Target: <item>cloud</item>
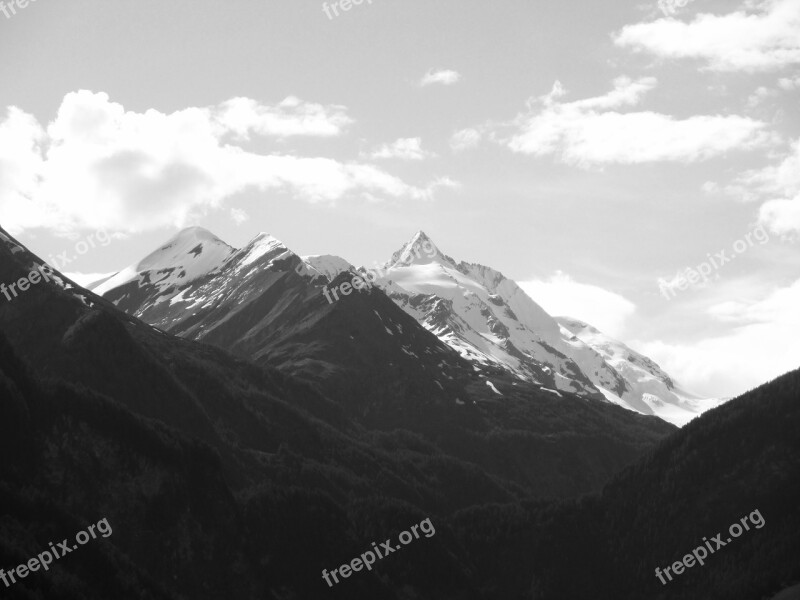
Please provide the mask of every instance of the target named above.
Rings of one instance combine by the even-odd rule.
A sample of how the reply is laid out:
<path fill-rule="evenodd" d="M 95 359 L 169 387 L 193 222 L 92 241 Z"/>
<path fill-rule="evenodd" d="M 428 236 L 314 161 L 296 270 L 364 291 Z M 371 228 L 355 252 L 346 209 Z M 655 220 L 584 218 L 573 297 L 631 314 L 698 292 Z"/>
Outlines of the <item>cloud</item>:
<path fill-rule="evenodd" d="M 778 81 L 778 86 L 783 90 L 788 91 L 792 91 L 800 88 L 800 76 L 793 77 L 780 78 Z"/>
<path fill-rule="evenodd" d="M 452 85 L 461 80 L 461 74 L 453 70 L 435 70 L 431 69 L 423 76 L 419 83 L 419 85 L 423 87 L 434 84 L 448 85 Z"/>
<path fill-rule="evenodd" d="M 627 320 L 636 312 L 636 305 L 620 295 L 596 286 L 577 282 L 565 273 L 558 271 L 548 279 L 523 281 L 518 284 L 524 291 L 550 314 L 556 316 L 568 316 L 585 321 L 611 336 L 618 337 L 624 335 Z"/>
<path fill-rule="evenodd" d="M 736 178 L 731 184 L 724 186 L 711 182 L 704 183 L 704 189 L 709 192 L 721 191 L 727 194 L 746 201 L 762 201 L 763 203 L 759 210 L 759 222 L 775 233 L 781 235 L 800 234 L 800 137 L 790 145 L 788 151 L 778 163 L 763 168 L 746 171 Z"/>
<path fill-rule="evenodd" d="M 778 164 L 769 166 L 763 169 L 748 171 L 737 179 L 737 184 L 752 188 L 756 191 L 768 195 L 776 194 L 791 195 L 800 193 L 800 137 L 791 144 L 789 150 Z"/>
<path fill-rule="evenodd" d="M 301 157 L 284 154 L 261 154 L 246 150 L 235 142 L 252 134 L 282 138 L 294 135 L 334 136 L 349 122 L 340 107 L 324 107 L 290 98 L 272 107 L 239 98 L 214 107 L 193 107 L 166 114 L 151 109 L 143 113 L 127 111 L 104 94 L 81 91 L 66 94 L 55 118 L 45 129 L 32 116 L 12 107 L 0 125 L 0 211 L 4 226 L 15 232 L 36 226 L 63 232 L 83 228 L 133 232 L 184 225 L 220 207 L 226 199 L 245 190 L 282 191 L 309 202 L 333 202 L 348 197 L 362 197 L 373 201 L 391 198 L 429 199 L 437 188 L 451 187 L 441 179 L 417 188 L 373 165 L 318 157 Z"/>
<path fill-rule="evenodd" d="M 662 341 L 634 342 L 631 345 L 655 360 L 668 372 L 690 389 L 706 395 L 730 396 L 737 395 L 800 366 L 800 313 L 797 309 L 800 304 L 800 279 L 787 287 L 773 289 L 750 301 L 726 301 L 712 306 L 706 310 L 709 317 L 730 327 L 726 333 L 690 342 L 675 343 Z"/>
<path fill-rule="evenodd" d="M 762 205 L 759 212 L 759 221 L 764 224 L 774 232 L 780 235 L 800 234 L 800 193 L 791 198 L 771 200 Z"/>
<path fill-rule="evenodd" d="M 755 185 L 759 193 L 770 198 L 759 209 L 759 221 L 777 234 L 800 236 L 800 137 L 792 145 L 790 151 L 778 165 L 768 167 L 760 171 L 755 171 L 745 178 L 746 184 Z"/>
<path fill-rule="evenodd" d="M 461 151 L 477 147 L 482 138 L 482 134 L 479 130 L 472 128 L 466 128 L 468 129 L 463 129 L 453 134 L 450 140 L 450 146 L 453 151 Z"/>
<path fill-rule="evenodd" d="M 761 104 L 768 99 L 773 98 L 779 95 L 778 90 L 760 86 L 747 98 L 747 106 L 750 108 L 754 108 Z"/>
<path fill-rule="evenodd" d="M 613 38 L 616 45 L 668 59 L 695 59 L 705 63 L 705 68 L 717 71 L 742 71 L 751 72 L 777 70 L 800 64 L 800 0 L 763 0 L 759 2 L 749 2 L 746 8 L 723 15 L 699 14 L 689 23 L 670 18 L 662 18 L 655 21 L 624 26 Z"/>
<path fill-rule="evenodd" d="M 249 220 L 249 216 L 244 210 L 237 208 L 232 208 L 230 211 L 230 215 L 232 219 L 236 224 L 236 225 L 240 225 Z"/>
<path fill-rule="evenodd" d="M 42 212 L 40 207 L 31 203 L 29 199 L 34 193 L 37 187 L 43 162 L 41 154 L 41 144 L 46 134 L 34 117 L 13 107 L 8 110 L 6 120 L 0 120 L 0 214 L 3 220 L 3 226 L 13 232 L 21 227 L 33 226 L 47 218 Z"/>
<path fill-rule="evenodd" d="M 346 113 L 344 106 L 333 105 L 327 106 L 304 102 L 295 96 L 290 96 L 275 106 L 261 105 L 253 99 L 237 97 L 224 102 L 214 111 L 213 117 L 219 124 L 224 132 L 230 132 L 240 139 L 248 139 L 251 132 L 264 136 L 286 137 L 293 136 L 312 136 L 331 137 L 340 135 L 353 121 Z"/>
<path fill-rule="evenodd" d="M 708 288 L 711 284 L 722 279 L 721 273 L 727 269 L 726 265 L 731 265 L 736 258 L 755 247 L 765 245 L 771 241 L 769 234 L 763 225 L 758 225 L 734 241 L 729 248 L 724 248 L 716 252 L 708 252 L 702 261 L 695 265 L 678 270 L 674 276 L 668 278 L 660 277 L 656 281 L 660 293 L 666 300 L 671 300 L 684 291 Z"/>
<path fill-rule="evenodd" d="M 733 150 L 750 150 L 764 145 L 771 139 L 764 131 L 765 123 L 741 116 L 694 116 L 684 119 L 676 119 L 668 115 L 651 112 L 617 112 L 622 109 L 637 105 L 645 94 L 657 86 L 656 78 L 649 77 L 633 80 L 627 77 L 615 78 L 613 91 L 601 96 L 568 102 L 560 101 L 566 92 L 558 81 L 549 94 L 529 102 L 529 109 L 510 124 L 514 132 L 510 138 L 495 137 L 514 151 L 535 156 L 553 155 L 562 162 L 585 167 L 615 163 L 630 164 L 664 161 L 691 162 L 705 160 Z"/>
<path fill-rule="evenodd" d="M 436 154 L 422 149 L 422 141 L 420 137 L 414 138 L 401 138 L 390 144 L 385 144 L 374 151 L 361 157 L 375 159 L 386 159 L 415 160 L 422 160 L 426 158 L 431 158 L 436 156 Z"/>

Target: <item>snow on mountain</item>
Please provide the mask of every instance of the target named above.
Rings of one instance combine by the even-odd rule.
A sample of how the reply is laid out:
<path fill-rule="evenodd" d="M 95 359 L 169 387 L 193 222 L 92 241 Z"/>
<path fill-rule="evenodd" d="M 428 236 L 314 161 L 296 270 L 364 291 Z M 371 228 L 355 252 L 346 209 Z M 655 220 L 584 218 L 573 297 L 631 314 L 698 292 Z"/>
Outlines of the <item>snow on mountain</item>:
<path fill-rule="evenodd" d="M 356 271 L 356 268 L 343 258 L 332 255 L 312 255 L 300 257 L 304 263 L 311 269 L 324 276 L 330 281 L 334 279 L 339 273 L 346 271 Z"/>
<path fill-rule="evenodd" d="M 552 317 L 521 290 L 517 284 L 497 271 L 483 265 L 458 262 L 441 252 L 425 233 L 419 231 L 383 265 L 377 284 L 404 310 L 464 357 L 478 364 L 502 366 L 520 378 L 554 390 L 568 391 L 614 403 L 644 414 L 657 415 L 672 423 L 683 424 L 713 404 L 671 387 L 671 379 L 647 358 L 633 353 L 622 344 L 606 337 L 604 346 L 584 328 L 583 338 Z M 614 347 L 614 352 L 602 350 L 607 347 Z"/>
<path fill-rule="evenodd" d="M 472 364 L 476 372 L 499 369 L 556 394 L 566 392 L 618 405 L 643 414 L 656 415 L 679 426 L 720 402 L 700 399 L 675 386 L 671 378 L 650 360 L 585 324 L 570 318 L 555 319 L 500 272 L 482 265 L 459 262 L 441 252 L 421 230 L 383 265 L 371 270 L 376 283 L 397 306 Z M 346 259 L 330 255 L 298 256 L 273 237 L 263 232 L 237 251 L 206 230 L 196 227 L 184 230 L 146 258 L 99 284 L 94 291 L 115 303 L 119 308 L 161 329 L 197 339 L 218 338 L 222 344 L 233 344 L 237 335 L 265 340 L 290 327 L 281 319 L 298 319 L 299 301 L 312 298 L 327 306 L 321 299 L 322 287 L 346 272 L 359 272 Z"/>
<path fill-rule="evenodd" d="M 222 266 L 235 250 L 206 229 L 199 227 L 191 227 L 180 232 L 160 248 L 149 255 L 139 262 L 124 269 L 111 277 L 93 284 L 89 289 L 100 295 L 137 279 L 140 286 L 147 284 L 155 285 L 160 290 L 165 290 L 183 285 L 207 274 Z"/>
<path fill-rule="evenodd" d="M 581 394 L 603 400 L 603 395 L 569 357 L 577 350 L 562 339 L 558 323 L 511 281 L 498 272 L 480 265 L 461 263 L 442 253 L 424 232 L 419 232 L 384 265 L 378 283 L 395 302 L 424 326 L 467 358 L 478 363 L 499 365 L 511 370 L 519 377 L 547 387 Z M 597 369 L 603 371 L 604 381 L 613 388 L 624 385 L 623 381 L 599 359 Z"/>
<path fill-rule="evenodd" d="M 330 303 L 322 292 L 326 286 L 341 285 L 358 271 L 338 257 L 308 257 L 305 261 L 272 236 L 260 234 L 242 249 L 234 251 L 222 264 L 190 282 L 158 287 L 145 272 L 106 292 L 103 297 L 125 312 L 165 332 L 217 346 L 264 366 L 278 367 L 322 386 L 362 419 L 394 426 L 417 421 L 419 408 L 432 405 L 453 406 L 490 398 L 524 393 L 515 389 L 503 390 L 513 379 L 502 369 L 485 370 L 493 377 L 492 386 L 486 384 L 486 374 L 476 372 L 473 364 L 460 358 L 450 347 L 424 329 L 375 286 Z M 327 278 L 340 269 L 353 273 L 340 272 L 332 281 Z M 181 261 L 184 255 L 177 253 L 172 259 Z"/>
<path fill-rule="evenodd" d="M 224 302 L 227 306 L 241 306 L 259 297 L 256 289 L 248 286 L 256 275 L 264 275 L 258 279 L 258 285 L 269 286 L 285 269 L 272 269 L 273 265 L 291 262 L 301 265 L 300 259 L 281 242 L 267 233 L 260 233 L 241 249 L 232 248 L 204 229 L 190 228 L 181 232 L 162 247 L 137 264 L 122 271 L 95 290 L 123 310 L 161 329 L 169 330 L 192 318 L 198 310 L 211 310 Z M 313 279 L 320 274 L 310 273 Z"/>
<path fill-rule="evenodd" d="M 574 336 L 592 348 L 627 381 L 628 389 L 620 396 L 602 390 L 611 401 L 645 414 L 654 414 L 674 424 L 681 426 L 700 414 L 723 403 L 726 399 L 703 399 L 687 391 L 680 386 L 652 360 L 628 347 L 623 343 L 608 336 L 587 323 L 568 317 L 557 317 L 556 319 L 568 335 Z"/>

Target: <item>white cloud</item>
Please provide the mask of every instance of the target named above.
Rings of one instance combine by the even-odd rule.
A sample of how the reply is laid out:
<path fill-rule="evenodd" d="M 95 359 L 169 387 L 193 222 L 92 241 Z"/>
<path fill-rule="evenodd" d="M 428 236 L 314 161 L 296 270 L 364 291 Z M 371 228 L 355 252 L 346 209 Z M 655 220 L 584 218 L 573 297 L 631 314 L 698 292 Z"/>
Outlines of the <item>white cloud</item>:
<path fill-rule="evenodd" d="M 56 117 L 44 130 L 33 117 L 13 108 L 0 123 L 0 211 L 4 226 L 15 233 L 27 228 L 42 227 L 60 231 L 83 228 L 133 232 L 184 225 L 221 206 L 224 200 L 247 189 L 285 191 L 309 202 L 332 202 L 355 195 L 373 200 L 392 198 L 430 198 L 436 188 L 451 187 L 439 180 L 422 187 L 413 186 L 375 166 L 356 162 L 346 163 L 327 158 L 254 153 L 225 138 L 241 138 L 253 133 L 283 137 L 291 135 L 332 135 L 345 124 L 341 108 L 325 108 L 291 99 L 271 108 L 241 99 L 211 108 L 194 107 L 167 114 L 152 110 L 141 113 L 127 111 L 104 94 L 82 91 L 66 94 Z"/>
<path fill-rule="evenodd" d="M 559 271 L 548 279 L 519 282 L 520 287 L 552 316 L 569 316 L 586 322 L 611 336 L 619 337 L 624 334 L 627 320 L 635 313 L 636 307 L 633 303 L 620 295 L 596 286 L 577 282 L 568 275 Z"/>
<path fill-rule="evenodd" d="M 770 195 L 777 194 L 792 195 L 800 192 L 800 137 L 792 143 L 789 151 L 777 165 L 772 165 L 763 169 L 750 171 L 744 174 L 736 180 L 739 185 L 750 187 L 763 194 Z"/>
<path fill-rule="evenodd" d="M 736 395 L 800 366 L 800 313 L 797 309 L 800 304 L 800 279 L 790 286 L 769 291 L 759 299 L 747 302 L 727 301 L 710 307 L 706 312 L 712 319 L 733 326 L 727 333 L 691 342 L 673 343 L 658 341 L 631 343 L 639 350 L 656 361 L 668 372 L 690 389 L 708 395 L 730 396 Z"/>
<path fill-rule="evenodd" d="M 696 59 L 704 62 L 708 69 L 720 71 L 745 71 L 750 72 L 776 70 L 800 64 L 800 0 L 764 0 L 747 3 L 747 8 L 723 15 L 699 14 L 689 23 L 670 18 L 662 18 L 655 21 L 624 26 L 614 37 L 614 41 L 618 46 L 649 53 L 665 59 Z"/>
<path fill-rule="evenodd" d="M 221 125 L 223 132 L 231 132 L 241 139 L 247 139 L 251 131 L 259 135 L 280 137 L 299 136 L 312 136 L 331 137 L 340 135 L 353 121 L 346 113 L 345 107 L 336 105 L 325 106 L 318 104 L 304 102 L 298 98 L 290 96 L 275 106 L 262 105 L 252 99 L 241 97 L 233 98 L 221 104 L 214 112 L 214 119 Z"/>
<path fill-rule="evenodd" d="M 249 216 L 244 210 L 237 208 L 232 208 L 230 212 L 231 217 L 234 222 L 238 225 L 240 225 L 249 220 Z"/>
<path fill-rule="evenodd" d="M 796 194 L 793 198 L 770 200 L 762 205 L 759 212 L 759 220 L 773 231 L 779 235 L 796 234 L 800 233 L 800 194 Z"/>
<path fill-rule="evenodd" d="M 779 95 L 778 90 L 772 89 L 763 86 L 759 86 L 748 98 L 747 103 L 748 108 L 755 108 L 769 98 L 773 98 Z"/>
<path fill-rule="evenodd" d="M 739 176 L 732 184 L 722 187 L 715 183 L 708 182 L 705 187 L 710 191 L 723 191 L 729 195 L 749 201 L 760 200 L 764 202 L 759 210 L 759 221 L 775 233 L 781 235 L 800 233 L 800 137 L 791 144 L 789 150 L 779 163 L 760 169 L 750 170 Z"/>
<path fill-rule="evenodd" d="M 558 81 L 551 92 L 529 103 L 529 111 L 519 116 L 513 123 L 515 133 L 504 141 L 513 151 L 538 156 L 553 155 L 563 162 L 584 167 L 611 163 L 630 164 L 663 161 L 695 162 L 711 158 L 732 150 L 750 150 L 764 145 L 771 139 L 764 131 L 765 123 L 741 116 L 693 116 L 682 120 L 654 112 L 618 112 L 618 110 L 638 104 L 646 93 L 656 87 L 657 79 L 650 77 L 634 80 L 623 76 L 614 80 L 614 90 L 602 96 L 567 102 L 559 100 L 567 93 Z"/>
<path fill-rule="evenodd" d="M 385 144 L 363 157 L 374 159 L 386 159 L 415 160 L 422 160 L 426 158 L 431 158 L 436 156 L 436 154 L 422 149 L 422 141 L 420 137 L 414 138 L 401 138 L 390 144 Z"/>
<path fill-rule="evenodd" d="M 778 81 L 778 86 L 783 90 L 788 91 L 792 91 L 800 88 L 800 76 L 796 76 L 794 77 L 780 78 Z"/>
<path fill-rule="evenodd" d="M 41 144 L 45 137 L 45 132 L 34 117 L 12 107 L 5 120 L 0 120 L 0 214 L 3 220 L 0 224 L 13 233 L 23 227 L 35 226 L 46 218 L 39 207 L 29 200 L 37 187 L 42 165 Z"/>
<path fill-rule="evenodd" d="M 468 128 L 455 132 L 450 139 L 450 146 L 453 151 L 462 151 L 476 147 L 480 142 L 482 138 L 482 134 L 479 130 L 472 128 Z"/>
<path fill-rule="evenodd" d="M 420 86 L 426 86 L 434 84 L 452 85 L 461 80 L 461 74 L 453 70 L 435 70 L 431 69 L 423 76 L 419 83 Z"/>

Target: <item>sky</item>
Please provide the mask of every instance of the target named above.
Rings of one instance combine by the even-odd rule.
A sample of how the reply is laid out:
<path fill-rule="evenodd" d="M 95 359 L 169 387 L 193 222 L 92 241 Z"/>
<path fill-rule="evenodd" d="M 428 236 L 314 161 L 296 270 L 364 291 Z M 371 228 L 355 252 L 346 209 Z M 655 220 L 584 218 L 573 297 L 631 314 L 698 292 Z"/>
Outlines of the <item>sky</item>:
<path fill-rule="evenodd" d="M 418 230 L 424 230 L 442 251 L 457 259 L 489 265 L 513 279 L 551 314 L 581 318 L 651 357 L 688 388 L 706 396 L 735 396 L 800 364 L 800 0 L 686 1 L 503 0 L 363 0 L 360 4 L 316 1 L 100 0 L 4 0 L 0 14 L 0 225 L 53 265 L 85 282 L 137 262 L 182 228 L 199 224 L 237 248 L 262 231 L 272 234 L 300 255 L 335 254 L 364 267 L 384 262 Z"/>

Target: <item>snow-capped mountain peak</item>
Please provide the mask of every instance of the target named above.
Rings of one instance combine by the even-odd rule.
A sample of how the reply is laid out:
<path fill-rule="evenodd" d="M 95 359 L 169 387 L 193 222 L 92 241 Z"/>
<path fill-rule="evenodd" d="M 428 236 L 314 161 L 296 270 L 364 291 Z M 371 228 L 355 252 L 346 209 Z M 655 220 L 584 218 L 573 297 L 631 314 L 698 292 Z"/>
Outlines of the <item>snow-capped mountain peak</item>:
<path fill-rule="evenodd" d="M 94 287 L 93 291 L 99 295 L 139 278 L 140 283 L 151 283 L 163 289 L 176 285 L 182 285 L 204 276 L 222 266 L 236 250 L 202 227 L 191 227 L 181 231 L 159 248 L 137 263 L 131 265 Z"/>
<path fill-rule="evenodd" d="M 402 308 L 436 336 L 476 364 L 501 366 L 521 379 L 549 389 L 578 393 L 583 396 L 611 402 L 644 414 L 655 414 L 680 426 L 715 403 L 700 401 L 691 394 L 674 389 L 672 379 L 652 361 L 602 333 L 590 325 L 573 319 L 555 319 L 525 293 L 515 282 L 496 270 L 482 265 L 456 261 L 441 252 L 424 232 L 419 231 L 387 262 L 377 284 Z"/>
<path fill-rule="evenodd" d="M 277 253 L 275 259 L 283 258 L 293 253 L 279 240 L 266 232 L 262 232 L 257 235 L 243 248 L 237 253 L 239 266 L 243 268 L 253 263 L 265 255 L 272 253 Z"/>
<path fill-rule="evenodd" d="M 331 281 L 341 272 L 350 271 L 356 271 L 355 267 L 343 258 L 333 255 L 310 255 L 301 257 L 304 263 L 313 271 L 322 275 Z"/>
<path fill-rule="evenodd" d="M 449 257 L 443 254 L 436 246 L 427 234 L 420 230 L 415 233 L 409 241 L 393 254 L 390 260 L 382 266 L 385 270 L 416 265 L 442 264 L 451 267 L 455 267 L 455 262 Z"/>
<path fill-rule="evenodd" d="M 583 342 L 594 350 L 627 381 L 627 390 L 619 397 L 607 394 L 611 401 L 646 414 L 654 414 L 677 425 L 683 425 L 696 416 L 723 403 L 725 399 L 704 399 L 686 390 L 664 371 L 657 363 L 583 321 L 569 317 L 556 317 L 567 335 L 571 335 Z"/>

